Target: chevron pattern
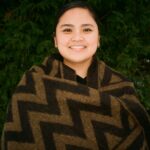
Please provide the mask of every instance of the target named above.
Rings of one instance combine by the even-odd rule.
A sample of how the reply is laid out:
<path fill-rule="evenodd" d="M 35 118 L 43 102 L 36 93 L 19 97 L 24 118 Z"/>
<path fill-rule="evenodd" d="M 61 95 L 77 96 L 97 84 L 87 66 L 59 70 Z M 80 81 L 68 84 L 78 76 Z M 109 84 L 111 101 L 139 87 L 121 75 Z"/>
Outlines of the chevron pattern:
<path fill-rule="evenodd" d="M 87 86 L 77 83 L 75 77 L 76 77 L 74 72 L 55 59 L 47 58 L 42 66 L 35 66 L 24 75 L 17 88 L 12 98 L 10 105 L 8 109 L 7 120 L 5 124 L 2 139 L 2 150 L 148 150 L 148 144 L 146 138 L 149 139 L 149 125 L 145 111 L 137 101 L 132 83 L 116 72 L 112 70 L 103 63 L 93 62 L 89 70 L 87 78 Z M 143 130 L 144 126 L 147 133 Z"/>
<path fill-rule="evenodd" d="M 79 85 L 74 82 L 69 82 L 66 80 L 61 80 L 57 78 L 45 77 L 40 77 L 35 73 L 26 76 L 26 80 L 16 91 L 13 97 L 13 102 L 10 109 L 10 114 L 7 122 L 5 126 L 5 148 L 10 150 L 33 150 L 37 149 L 42 150 L 46 149 L 47 150 L 75 150 L 73 149 L 82 150 L 99 150 L 116 149 L 120 150 L 127 149 L 145 149 L 146 145 L 144 141 L 144 135 L 141 127 L 137 123 L 130 113 L 127 108 L 122 105 L 119 99 L 104 93 L 101 93 L 94 89 L 84 86 Z M 32 82 L 32 87 L 28 85 L 28 81 Z M 34 81 L 38 81 L 35 85 Z"/>

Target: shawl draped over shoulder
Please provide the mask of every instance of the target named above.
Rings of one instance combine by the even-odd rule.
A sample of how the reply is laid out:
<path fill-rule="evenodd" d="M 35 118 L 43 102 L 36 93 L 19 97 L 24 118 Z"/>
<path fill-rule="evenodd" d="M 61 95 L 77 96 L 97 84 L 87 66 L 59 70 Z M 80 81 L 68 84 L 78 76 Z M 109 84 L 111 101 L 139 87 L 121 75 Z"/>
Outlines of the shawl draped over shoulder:
<path fill-rule="evenodd" d="M 62 60 L 55 56 L 46 58 L 42 64 L 38 66 L 34 66 L 24 74 L 15 91 L 8 107 L 6 122 L 5 121 L 1 142 L 1 149 L 4 150 L 127 150 L 148 150 L 150 147 L 150 120 L 148 115 L 144 108 L 140 103 L 136 95 L 133 83 L 119 73 L 110 68 L 102 61 L 94 59 L 88 70 L 87 77 L 87 83 L 84 85 L 76 81 L 76 75 L 74 71 L 63 63 Z"/>

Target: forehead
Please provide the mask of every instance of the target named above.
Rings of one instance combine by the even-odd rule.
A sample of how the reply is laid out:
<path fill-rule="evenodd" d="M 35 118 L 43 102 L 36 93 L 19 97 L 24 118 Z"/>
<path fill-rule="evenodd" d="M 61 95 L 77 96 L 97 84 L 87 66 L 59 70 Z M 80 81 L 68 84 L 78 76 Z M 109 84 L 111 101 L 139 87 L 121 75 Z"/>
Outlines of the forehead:
<path fill-rule="evenodd" d="M 81 22 L 86 23 L 84 22 L 89 23 L 87 22 L 91 23 L 96 24 L 95 20 L 94 19 L 91 12 L 87 9 L 85 8 L 86 9 L 82 8 L 74 8 L 67 10 L 60 18 L 58 24 L 65 23 L 83 23 Z"/>

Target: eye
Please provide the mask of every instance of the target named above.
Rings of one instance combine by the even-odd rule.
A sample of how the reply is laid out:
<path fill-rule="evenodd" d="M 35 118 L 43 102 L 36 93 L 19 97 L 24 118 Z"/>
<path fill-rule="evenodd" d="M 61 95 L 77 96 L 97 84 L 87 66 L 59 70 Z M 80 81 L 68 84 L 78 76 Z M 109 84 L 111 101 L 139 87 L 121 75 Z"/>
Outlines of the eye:
<path fill-rule="evenodd" d="M 72 31 L 72 29 L 68 28 L 66 28 L 62 30 L 64 33 L 71 33 Z"/>
<path fill-rule="evenodd" d="M 90 28 L 85 28 L 84 27 L 83 32 L 87 33 L 92 32 L 92 29 Z"/>

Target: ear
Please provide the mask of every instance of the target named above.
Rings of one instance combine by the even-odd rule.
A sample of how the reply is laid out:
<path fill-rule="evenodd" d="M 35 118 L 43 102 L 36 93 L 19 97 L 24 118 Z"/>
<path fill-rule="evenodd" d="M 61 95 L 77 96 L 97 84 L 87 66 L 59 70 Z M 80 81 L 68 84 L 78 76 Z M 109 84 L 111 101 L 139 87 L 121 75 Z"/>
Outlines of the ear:
<path fill-rule="evenodd" d="M 54 42 L 56 49 L 57 47 L 57 40 L 55 36 L 54 37 Z"/>
<path fill-rule="evenodd" d="M 99 34 L 98 41 L 98 45 L 97 45 L 99 49 L 100 45 L 100 36 Z"/>

